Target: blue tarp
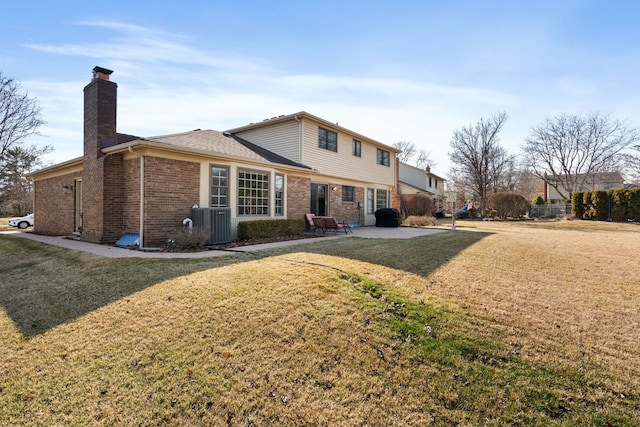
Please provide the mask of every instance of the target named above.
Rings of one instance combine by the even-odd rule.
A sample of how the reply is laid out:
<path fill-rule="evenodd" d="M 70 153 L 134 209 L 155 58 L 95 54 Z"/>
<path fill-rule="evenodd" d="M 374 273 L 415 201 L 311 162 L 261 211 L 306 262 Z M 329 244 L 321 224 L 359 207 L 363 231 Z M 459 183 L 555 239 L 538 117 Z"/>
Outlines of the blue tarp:
<path fill-rule="evenodd" d="M 115 244 L 116 246 L 123 247 L 127 247 L 138 246 L 139 244 L 140 234 L 138 233 L 132 233 L 128 232 L 118 240 Z"/>

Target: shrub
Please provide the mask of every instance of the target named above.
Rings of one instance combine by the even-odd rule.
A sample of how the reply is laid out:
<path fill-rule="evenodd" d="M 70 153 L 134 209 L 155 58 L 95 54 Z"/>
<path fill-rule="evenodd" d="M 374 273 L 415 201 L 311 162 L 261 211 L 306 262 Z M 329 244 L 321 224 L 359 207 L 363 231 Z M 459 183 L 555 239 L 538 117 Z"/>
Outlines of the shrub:
<path fill-rule="evenodd" d="M 583 201 L 584 196 L 583 192 L 577 191 L 572 194 L 572 212 L 575 217 L 579 219 L 583 219 L 585 212 L 585 207 Z"/>
<path fill-rule="evenodd" d="M 501 218 L 514 217 L 512 218 L 522 217 L 528 212 L 530 204 L 522 195 L 512 192 L 502 192 L 489 195 L 489 210 L 495 211 L 496 215 Z"/>
<path fill-rule="evenodd" d="M 629 196 L 628 219 L 638 221 L 640 221 L 640 188 L 635 188 L 630 190 L 629 191 Z"/>
<path fill-rule="evenodd" d="M 594 220 L 605 221 L 609 218 L 609 200 L 608 196 L 607 191 L 603 190 L 596 190 L 591 192 L 590 193 L 590 205 L 587 211 L 589 218 Z"/>
<path fill-rule="evenodd" d="M 437 225 L 435 218 L 430 216 L 417 216 L 413 215 L 404 219 L 404 225 L 413 226 L 433 226 Z"/>
<path fill-rule="evenodd" d="M 238 239 L 242 240 L 297 235 L 304 233 L 306 226 L 306 221 L 303 219 L 280 219 L 258 220 L 253 220 L 243 221 L 238 223 Z"/>
<path fill-rule="evenodd" d="M 175 229 L 167 243 L 167 249 L 181 251 L 192 251 L 204 248 L 206 243 L 210 237 L 208 230 L 197 227 L 191 229 L 183 226 Z"/>
<path fill-rule="evenodd" d="M 611 203 L 611 217 L 612 221 L 619 222 L 623 222 L 627 221 L 630 217 L 629 213 L 629 209 L 631 194 L 629 190 L 623 189 L 608 190 L 608 196 Z"/>
<path fill-rule="evenodd" d="M 405 198 L 408 211 L 409 211 L 410 215 L 421 216 L 432 216 L 433 212 L 433 202 L 432 197 L 428 195 L 423 193 L 418 193 Z"/>
<path fill-rule="evenodd" d="M 545 204 L 545 202 L 543 198 L 539 195 L 531 202 L 535 205 L 541 205 Z"/>

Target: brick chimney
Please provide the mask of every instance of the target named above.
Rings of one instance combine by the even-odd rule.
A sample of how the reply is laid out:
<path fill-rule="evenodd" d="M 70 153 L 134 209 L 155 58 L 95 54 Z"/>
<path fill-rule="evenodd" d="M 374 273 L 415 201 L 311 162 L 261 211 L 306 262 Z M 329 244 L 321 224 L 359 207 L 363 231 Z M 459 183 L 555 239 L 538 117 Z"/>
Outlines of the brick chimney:
<path fill-rule="evenodd" d="M 105 156 L 102 149 L 116 144 L 116 126 L 117 84 L 110 81 L 111 70 L 96 66 L 93 70 L 92 80 L 84 89 L 84 139 L 82 213 L 82 240 L 98 243 L 113 243 L 122 235 L 122 216 L 123 162 L 122 155 Z"/>

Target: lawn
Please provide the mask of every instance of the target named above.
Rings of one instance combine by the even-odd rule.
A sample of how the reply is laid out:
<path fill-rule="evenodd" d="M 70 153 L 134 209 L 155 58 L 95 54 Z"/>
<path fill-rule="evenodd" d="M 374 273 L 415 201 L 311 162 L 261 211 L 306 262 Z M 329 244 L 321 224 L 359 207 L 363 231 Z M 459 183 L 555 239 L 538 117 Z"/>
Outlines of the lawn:
<path fill-rule="evenodd" d="M 516 223 L 457 221 L 457 230 L 408 240 L 343 239 L 313 242 L 288 248 L 209 259 L 190 260 L 106 259 L 4 235 L 0 237 L 0 419 L 0 425 L 443 425 L 633 426 L 640 417 L 640 264 L 640 230 L 639 226 L 582 222 Z"/>

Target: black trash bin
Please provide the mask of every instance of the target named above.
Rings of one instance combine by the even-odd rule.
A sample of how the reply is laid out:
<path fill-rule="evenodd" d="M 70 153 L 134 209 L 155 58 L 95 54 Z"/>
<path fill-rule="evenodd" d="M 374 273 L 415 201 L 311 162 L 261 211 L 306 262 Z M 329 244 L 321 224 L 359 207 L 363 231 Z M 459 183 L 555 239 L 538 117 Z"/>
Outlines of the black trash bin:
<path fill-rule="evenodd" d="M 399 222 L 400 214 L 398 210 L 394 208 L 385 208 L 381 209 L 378 209 L 374 214 L 376 218 L 376 227 L 399 227 Z"/>

